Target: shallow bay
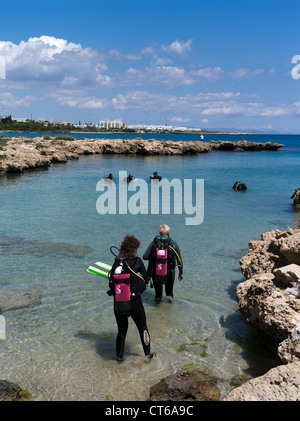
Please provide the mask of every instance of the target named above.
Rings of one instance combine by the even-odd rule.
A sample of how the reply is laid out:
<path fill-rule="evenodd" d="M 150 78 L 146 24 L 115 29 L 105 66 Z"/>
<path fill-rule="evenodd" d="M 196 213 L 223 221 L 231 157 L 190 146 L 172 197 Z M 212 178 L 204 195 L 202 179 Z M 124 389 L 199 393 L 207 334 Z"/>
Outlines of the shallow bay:
<path fill-rule="evenodd" d="M 299 214 L 294 210 L 290 196 L 299 185 L 300 136 L 248 136 L 208 135 L 205 140 L 240 140 L 245 138 L 259 142 L 270 141 L 286 144 L 284 148 L 274 152 L 216 152 L 196 156 L 133 156 L 105 155 L 81 156 L 78 161 L 70 161 L 65 164 L 52 164 L 48 170 L 30 171 L 20 175 L 10 175 L 0 178 L 0 232 L 0 292 L 32 289 L 40 291 L 42 298 L 36 305 L 3 313 L 6 320 L 6 341 L 0 341 L 0 357 L 1 377 L 18 383 L 43 400 L 147 400 L 150 386 L 162 378 L 188 365 L 203 365 L 219 377 L 228 380 L 236 374 L 260 375 L 277 363 L 260 339 L 240 318 L 235 299 L 235 286 L 243 280 L 239 267 L 239 258 L 247 252 L 248 242 L 259 237 L 261 233 L 274 228 L 284 230 L 298 222 Z M 116 325 L 105 281 L 86 272 L 87 266 L 99 260 L 112 265 L 113 257 L 109 250 L 111 245 L 119 246 L 124 236 L 130 232 L 141 240 L 141 256 L 162 222 L 171 226 L 171 236 L 180 244 L 184 265 L 184 281 L 175 284 L 175 300 L 173 304 L 165 302 L 155 306 L 153 290 L 149 287 L 143 295 L 153 349 L 158 355 L 148 364 L 144 363 L 138 333 L 131 320 L 126 344 L 124 364 L 119 365 L 115 360 Z M 95 207 L 99 194 L 95 188 L 100 178 L 110 173 L 117 174 L 122 170 L 146 180 L 155 170 L 166 179 L 204 179 L 204 222 L 199 226 L 185 226 L 185 215 L 99 215 Z M 247 192 L 234 192 L 231 187 L 235 181 L 247 182 Z M 183 135 L 168 135 L 164 138 L 183 140 Z M 199 140 L 197 135 L 184 135 L 186 140 Z M 155 135 L 146 135 L 150 138 L 160 138 Z"/>

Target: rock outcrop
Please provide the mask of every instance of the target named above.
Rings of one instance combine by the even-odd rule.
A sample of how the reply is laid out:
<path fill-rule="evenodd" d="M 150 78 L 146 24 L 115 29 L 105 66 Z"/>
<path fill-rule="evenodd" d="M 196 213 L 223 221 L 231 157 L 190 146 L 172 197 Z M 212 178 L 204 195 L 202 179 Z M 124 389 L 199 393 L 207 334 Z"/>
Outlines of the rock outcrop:
<path fill-rule="evenodd" d="M 283 365 L 272 369 L 264 375 L 256 378 L 252 379 L 238 388 L 232 390 L 224 400 L 227 401 L 300 401 L 300 361 L 298 361 L 287 365 Z"/>
<path fill-rule="evenodd" d="M 39 137 L 34 138 L 18 137 L 14 137 L 6 141 L 5 145 L 1 147 L 0 162 L 0 173 L 19 173 L 25 170 L 51 166 L 51 163 L 67 162 L 72 159 L 78 159 L 80 155 L 95 154 L 128 154 L 151 155 L 176 155 L 206 153 L 216 151 L 246 151 L 277 150 L 285 145 L 270 142 L 262 143 L 246 141 L 245 140 L 233 142 L 226 141 L 214 141 L 207 143 L 199 141 L 160 141 L 153 139 L 146 140 L 141 138 L 129 139 L 76 139 L 69 136 L 52 138 L 45 136 L 43 138 Z"/>
<path fill-rule="evenodd" d="M 278 348 L 278 354 L 284 366 L 276 367 L 261 377 L 250 381 L 229 393 L 225 400 L 300 400 L 300 229 L 283 231 L 275 230 L 262 234 L 260 240 L 249 242 L 249 253 L 240 260 L 241 271 L 247 280 L 237 285 L 236 294 L 240 313 L 245 319 L 251 325 L 274 342 Z"/>

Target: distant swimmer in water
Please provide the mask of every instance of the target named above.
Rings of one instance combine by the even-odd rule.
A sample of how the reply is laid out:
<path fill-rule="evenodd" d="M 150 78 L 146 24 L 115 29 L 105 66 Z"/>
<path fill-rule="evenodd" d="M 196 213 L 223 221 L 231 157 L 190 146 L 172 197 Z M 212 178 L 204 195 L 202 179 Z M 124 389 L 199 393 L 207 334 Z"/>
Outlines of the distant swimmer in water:
<path fill-rule="evenodd" d="M 110 180 L 115 181 L 113 179 L 113 175 L 111 172 L 108 177 L 105 177 L 106 180 Z"/>
<path fill-rule="evenodd" d="M 132 174 L 128 174 L 130 175 L 127 177 L 127 183 L 130 183 L 133 179 L 133 175 Z"/>
<path fill-rule="evenodd" d="M 235 191 L 242 190 L 246 190 L 247 188 L 247 184 L 245 183 L 237 182 L 236 181 L 232 187 L 232 189 L 237 190 Z"/>
<path fill-rule="evenodd" d="M 149 176 L 151 180 L 154 179 L 159 179 L 157 180 L 161 181 L 162 177 L 157 174 L 157 171 L 154 171 L 152 176 Z"/>

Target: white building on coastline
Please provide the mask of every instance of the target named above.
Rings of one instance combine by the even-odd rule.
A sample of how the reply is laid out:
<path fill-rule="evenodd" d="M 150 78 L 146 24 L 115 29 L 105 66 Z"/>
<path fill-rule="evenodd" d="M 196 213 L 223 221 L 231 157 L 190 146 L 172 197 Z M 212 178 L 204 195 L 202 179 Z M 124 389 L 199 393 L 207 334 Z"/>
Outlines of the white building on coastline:
<path fill-rule="evenodd" d="M 199 128 L 191 128 L 179 126 L 159 125 L 129 125 L 127 126 L 129 129 L 140 130 L 159 131 L 179 131 L 186 132 L 193 131 L 193 132 L 197 131 L 201 132 L 203 130 Z"/>
<path fill-rule="evenodd" d="M 104 121 L 100 121 L 99 123 L 99 127 L 106 129 L 122 129 L 126 127 L 126 124 L 121 121 L 117 120 L 109 121 L 110 120 L 106 120 Z"/>

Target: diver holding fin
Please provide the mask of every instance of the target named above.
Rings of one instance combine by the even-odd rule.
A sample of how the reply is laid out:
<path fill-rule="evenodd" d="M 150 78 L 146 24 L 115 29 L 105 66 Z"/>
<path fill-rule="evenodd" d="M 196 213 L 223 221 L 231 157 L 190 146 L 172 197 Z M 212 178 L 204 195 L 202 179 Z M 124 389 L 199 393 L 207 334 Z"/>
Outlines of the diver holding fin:
<path fill-rule="evenodd" d="M 140 245 L 140 241 L 133 236 L 128 235 L 124 238 L 119 251 L 115 246 L 111 247 L 111 252 L 116 256 L 115 261 L 109 273 L 109 290 L 107 293 L 114 296 L 114 312 L 118 328 L 118 332 L 116 340 L 116 345 L 117 361 L 122 362 L 124 358 L 125 341 L 128 329 L 128 318 L 131 316 L 138 329 L 146 360 L 149 361 L 157 354 L 150 352 L 150 335 L 148 330 L 145 311 L 141 296 L 146 288 L 146 284 L 149 282 L 148 275 L 143 262 L 137 255 L 137 250 Z M 118 255 L 115 255 L 112 250 L 115 247 L 118 251 Z"/>

